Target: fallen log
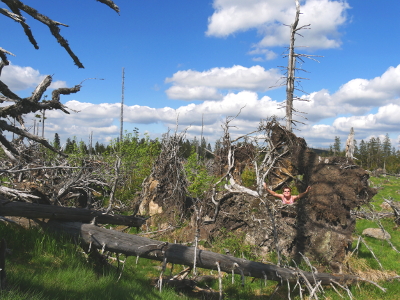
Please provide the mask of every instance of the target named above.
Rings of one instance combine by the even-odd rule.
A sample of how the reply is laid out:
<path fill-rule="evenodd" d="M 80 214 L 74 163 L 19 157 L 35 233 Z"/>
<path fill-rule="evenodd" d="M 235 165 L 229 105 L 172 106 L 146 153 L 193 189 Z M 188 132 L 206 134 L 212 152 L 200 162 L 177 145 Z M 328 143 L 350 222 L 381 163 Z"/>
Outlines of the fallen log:
<path fill-rule="evenodd" d="M 353 211 L 353 209 L 350 213 L 352 214 L 350 215 L 357 217 L 355 218 L 371 220 L 378 218 L 378 219 L 391 217 L 395 216 L 395 214 L 390 212 L 371 212 L 357 211 Z"/>
<path fill-rule="evenodd" d="M 87 222 L 91 222 L 95 217 L 95 222 L 101 224 L 123 225 L 133 227 L 139 227 L 145 223 L 146 218 L 141 217 L 118 215 L 105 214 L 104 212 L 91 210 L 80 208 L 63 207 L 59 206 L 38 204 L 12 201 L 0 200 L 0 216 L 16 216 L 30 218 L 38 218 L 62 220 L 66 221 Z"/>
<path fill-rule="evenodd" d="M 296 269 L 283 268 L 275 265 L 262 263 L 220 254 L 209 251 L 201 250 L 177 244 L 159 241 L 135 235 L 120 232 L 103 228 L 90 224 L 85 224 L 74 222 L 66 222 L 50 221 L 48 224 L 50 229 L 64 232 L 68 234 L 93 248 L 101 249 L 107 251 L 124 254 L 128 256 L 136 256 L 149 259 L 183 265 L 192 266 L 194 259 L 194 255 L 196 255 L 196 266 L 205 269 L 217 270 L 217 263 L 219 264 L 221 271 L 229 273 L 233 272 L 245 276 L 267 279 L 281 283 L 289 282 L 290 283 L 303 282 L 307 281 L 312 284 L 316 284 L 329 285 L 333 282 L 344 284 L 352 284 L 363 280 L 359 277 L 345 274 L 311 273 Z"/>

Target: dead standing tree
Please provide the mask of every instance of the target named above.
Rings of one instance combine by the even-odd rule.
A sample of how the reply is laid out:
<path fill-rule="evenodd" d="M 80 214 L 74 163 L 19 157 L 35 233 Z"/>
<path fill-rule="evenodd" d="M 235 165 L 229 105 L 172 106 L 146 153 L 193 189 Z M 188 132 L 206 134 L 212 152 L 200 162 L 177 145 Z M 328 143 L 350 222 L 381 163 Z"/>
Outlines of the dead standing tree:
<path fill-rule="evenodd" d="M 296 113 L 305 114 L 302 112 L 300 112 L 295 109 L 293 104 L 293 100 L 306 101 L 294 95 L 295 90 L 301 91 L 302 93 L 306 93 L 299 87 L 299 83 L 301 79 L 307 79 L 305 78 L 297 77 L 296 74 L 297 71 L 306 71 L 302 69 L 297 67 L 298 62 L 304 63 L 303 58 L 308 58 L 317 61 L 312 57 L 316 57 L 316 55 L 311 55 L 296 53 L 295 50 L 295 45 L 296 35 L 302 36 L 298 31 L 305 29 L 310 29 L 310 24 L 299 27 L 298 26 L 300 14 L 300 5 L 299 0 L 295 0 L 296 8 L 296 12 L 295 19 L 293 24 L 289 25 L 290 29 L 290 41 L 287 55 L 288 59 L 288 63 L 287 67 L 283 67 L 286 71 L 286 101 L 284 105 L 286 109 L 286 129 L 292 132 L 292 125 L 295 125 L 295 123 L 303 123 L 293 119 L 293 114 Z"/>

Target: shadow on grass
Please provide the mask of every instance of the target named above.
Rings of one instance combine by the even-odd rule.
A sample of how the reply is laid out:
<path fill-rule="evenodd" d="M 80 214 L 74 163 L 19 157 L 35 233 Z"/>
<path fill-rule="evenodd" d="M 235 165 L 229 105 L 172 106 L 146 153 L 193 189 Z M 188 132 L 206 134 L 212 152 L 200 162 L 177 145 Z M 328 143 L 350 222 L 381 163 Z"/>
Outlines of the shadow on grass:
<path fill-rule="evenodd" d="M 149 299 L 163 299 L 158 291 L 149 286 L 149 282 L 147 280 L 137 279 L 134 288 L 125 284 L 121 284 L 116 281 L 98 284 L 92 284 L 90 287 L 77 290 L 72 287 L 68 288 L 51 287 L 47 284 L 34 283 L 28 279 L 24 278 L 25 279 L 18 279 L 13 283 L 11 281 L 11 289 L 17 290 L 22 294 L 34 296 L 38 294 L 38 299 L 78 299 L 82 300 L 121 299 L 141 299 L 145 300 Z"/>

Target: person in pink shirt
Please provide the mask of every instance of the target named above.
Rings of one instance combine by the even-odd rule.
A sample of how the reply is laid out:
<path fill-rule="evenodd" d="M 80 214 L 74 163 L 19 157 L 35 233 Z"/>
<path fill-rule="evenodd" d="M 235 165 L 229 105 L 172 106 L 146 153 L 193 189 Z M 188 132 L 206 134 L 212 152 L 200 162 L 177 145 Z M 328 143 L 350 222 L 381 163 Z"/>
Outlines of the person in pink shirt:
<path fill-rule="evenodd" d="M 287 204 L 291 205 L 292 204 L 310 191 L 311 187 L 309 185 L 306 190 L 306 191 L 298 195 L 291 195 L 291 188 L 287 187 L 284 187 L 283 190 L 283 194 L 279 194 L 267 188 L 267 186 L 265 182 L 263 184 L 264 189 L 270 194 L 273 196 L 281 199 L 283 204 Z"/>

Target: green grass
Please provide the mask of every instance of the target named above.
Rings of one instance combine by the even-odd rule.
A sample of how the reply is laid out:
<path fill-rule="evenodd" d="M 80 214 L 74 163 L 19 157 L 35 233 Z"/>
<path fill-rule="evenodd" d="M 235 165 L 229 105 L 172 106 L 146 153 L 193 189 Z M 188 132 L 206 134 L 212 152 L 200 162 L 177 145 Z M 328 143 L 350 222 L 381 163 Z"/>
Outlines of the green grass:
<path fill-rule="evenodd" d="M 0 293 L 0 299 L 131 299 L 188 299 L 180 296 L 170 289 L 164 289 L 161 293 L 150 284 L 150 278 L 159 276 L 158 268 L 159 263 L 144 259 L 139 259 L 137 266 L 135 257 L 129 257 L 126 264 L 120 280 L 118 281 L 120 271 L 115 267 L 100 266 L 84 255 L 81 248 L 75 245 L 67 237 L 54 237 L 43 233 L 36 229 L 27 230 L 0 223 L 0 236 L 7 241 L 7 248 L 11 249 L 12 253 L 7 255 L 6 263 L 8 290 Z"/>
<path fill-rule="evenodd" d="M 396 274 L 400 274 L 400 254 L 393 250 L 387 241 L 380 240 L 369 237 L 363 236 L 363 238 L 383 266 L 382 271 L 378 263 L 371 253 L 363 243 L 360 244 L 356 259 L 353 259 L 351 264 L 354 268 L 364 272 L 365 276 L 370 276 L 372 279 L 377 278 L 378 283 L 388 291 L 384 293 L 377 288 L 370 284 L 364 283 L 359 287 L 352 287 L 351 289 L 356 299 L 399 299 L 400 287 L 400 283 L 397 279 L 392 282 L 387 282 L 383 277 Z M 391 176 L 385 177 L 372 177 L 370 185 L 378 188 L 378 193 L 372 200 L 371 205 L 376 211 L 383 212 L 394 212 L 390 209 L 386 210 L 381 206 L 385 199 L 392 199 L 395 201 L 400 201 L 400 178 Z M 379 223 L 390 233 L 391 237 L 390 242 L 400 251 L 400 228 L 395 223 L 393 217 L 378 220 L 376 221 L 362 219 L 358 219 L 356 225 L 356 229 L 354 237 L 353 248 L 355 248 L 357 243 L 357 237 L 362 234 L 363 230 L 367 228 L 380 228 Z M 367 211 L 371 208 L 366 205 L 365 210 Z M 340 299 L 334 297 L 331 299 Z"/>
<path fill-rule="evenodd" d="M 100 265 L 86 256 L 80 247 L 75 245 L 68 237 L 60 236 L 56 237 L 42 232 L 38 228 L 24 229 L 10 224 L 0 223 L 0 236 L 7 241 L 7 248 L 13 252 L 6 256 L 6 263 L 8 290 L 0 292 L 0 299 L 31 299 L 35 300 L 54 299 L 83 299 L 87 300 L 114 299 L 197 299 L 200 296 L 182 294 L 170 288 L 164 287 L 161 293 L 151 283 L 151 279 L 159 276 L 161 263 L 145 259 L 139 259 L 136 265 L 136 257 L 129 257 L 126 264 L 120 280 L 118 280 L 120 273 L 115 264 L 111 267 Z M 241 276 L 235 275 L 235 283 L 233 283 L 230 274 L 223 274 L 223 288 L 226 299 L 258 299 L 260 294 L 269 295 L 277 284 L 270 281 L 265 288 L 264 281 L 258 279 L 253 282 L 247 277 L 245 287 L 241 286 Z M 217 271 L 198 269 L 198 275 L 211 275 L 218 276 Z M 216 290 L 220 289 L 217 278 L 208 284 Z M 175 265 L 173 269 L 173 275 L 177 274 L 184 267 Z M 169 265 L 164 275 L 171 275 L 171 265 Z M 204 283 L 203 288 L 208 287 Z M 203 299 L 211 299 L 207 297 Z"/>
<path fill-rule="evenodd" d="M 400 201 L 400 177 L 389 176 L 383 177 L 371 177 L 370 182 L 370 186 L 374 187 L 378 189 L 378 194 L 374 196 L 372 203 L 377 211 L 381 211 L 382 210 L 381 206 L 385 199 L 389 200 L 391 199 L 395 201 Z"/>

